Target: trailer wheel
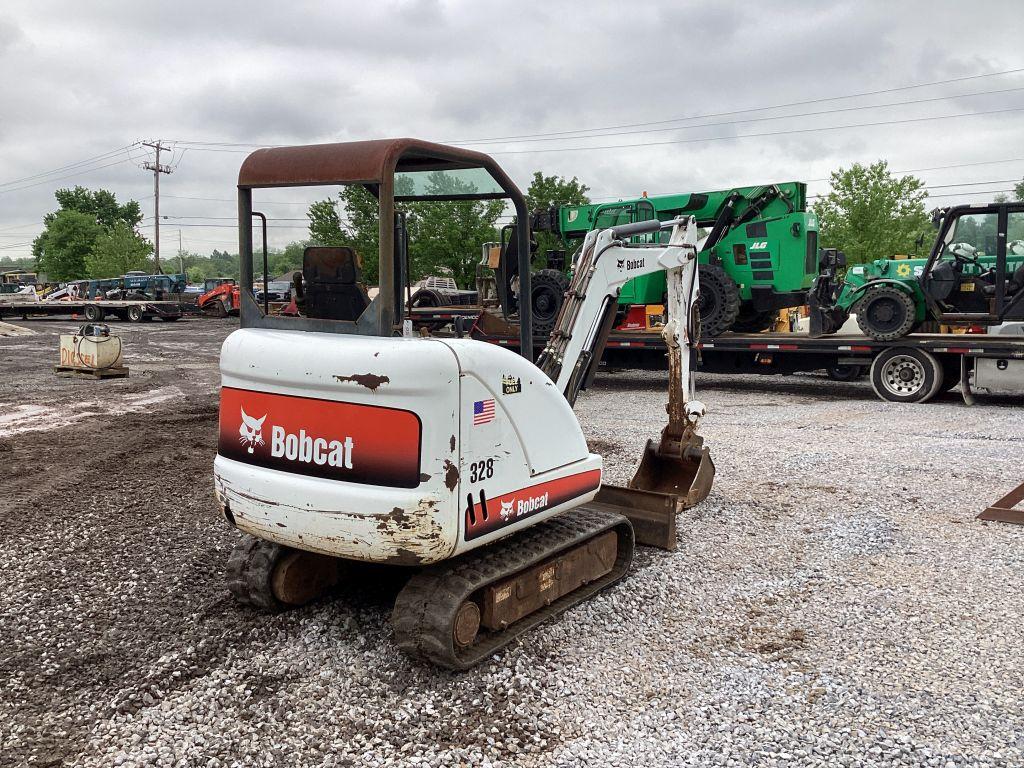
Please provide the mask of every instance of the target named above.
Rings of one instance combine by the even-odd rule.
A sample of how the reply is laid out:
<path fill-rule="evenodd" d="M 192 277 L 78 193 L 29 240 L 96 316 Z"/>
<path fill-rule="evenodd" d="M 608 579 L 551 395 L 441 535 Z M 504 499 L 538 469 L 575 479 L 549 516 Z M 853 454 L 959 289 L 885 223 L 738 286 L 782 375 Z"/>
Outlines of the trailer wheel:
<path fill-rule="evenodd" d="M 943 393 L 947 393 L 960 384 L 961 380 L 961 360 L 959 356 L 954 356 L 947 354 L 939 358 L 943 374 L 942 381 L 937 392 Z"/>
<path fill-rule="evenodd" d="M 903 337 L 910 333 L 914 325 L 916 313 L 916 307 L 913 298 L 903 290 L 887 285 L 883 285 L 869 290 L 857 303 L 854 308 L 860 329 L 868 336 L 879 341 L 892 341 Z"/>
<path fill-rule="evenodd" d="M 105 313 L 102 307 L 94 304 L 85 305 L 84 312 L 85 318 L 91 322 L 99 322 L 104 319 Z"/>
<path fill-rule="evenodd" d="M 867 371 L 865 366 L 848 364 L 836 364 L 826 368 L 826 374 L 829 379 L 842 382 L 852 382 L 864 376 Z"/>
<path fill-rule="evenodd" d="M 702 334 L 712 337 L 717 336 L 731 328 L 738 317 L 740 305 L 738 286 L 719 265 L 701 264 L 697 267 L 699 271 L 699 294 L 697 302 L 700 316 Z"/>
<path fill-rule="evenodd" d="M 885 351 L 876 357 L 872 363 L 870 373 L 872 387 L 877 396 L 884 400 L 905 403 L 925 403 L 936 394 L 942 384 L 943 374 L 942 366 L 933 354 L 923 350 L 910 348 L 894 348 Z"/>
<path fill-rule="evenodd" d="M 127 318 L 130 322 L 139 323 L 144 319 L 145 314 L 143 308 L 140 306 L 136 305 L 128 308 L 127 313 Z"/>

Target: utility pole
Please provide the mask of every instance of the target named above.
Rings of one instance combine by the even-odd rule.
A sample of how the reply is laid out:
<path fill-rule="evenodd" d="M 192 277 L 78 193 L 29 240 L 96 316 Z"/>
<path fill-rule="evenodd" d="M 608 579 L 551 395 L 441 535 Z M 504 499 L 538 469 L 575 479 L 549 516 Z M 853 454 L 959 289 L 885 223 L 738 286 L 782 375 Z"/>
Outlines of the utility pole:
<path fill-rule="evenodd" d="M 166 149 L 162 147 L 162 141 L 158 139 L 155 143 L 143 142 L 143 145 L 155 149 L 155 163 L 145 162 L 143 168 L 154 172 L 155 207 L 154 220 L 154 263 L 157 274 L 162 274 L 160 263 L 160 233 L 159 228 L 160 224 L 159 201 L 159 178 L 161 173 L 171 174 L 171 167 L 160 163 L 160 153 Z"/>

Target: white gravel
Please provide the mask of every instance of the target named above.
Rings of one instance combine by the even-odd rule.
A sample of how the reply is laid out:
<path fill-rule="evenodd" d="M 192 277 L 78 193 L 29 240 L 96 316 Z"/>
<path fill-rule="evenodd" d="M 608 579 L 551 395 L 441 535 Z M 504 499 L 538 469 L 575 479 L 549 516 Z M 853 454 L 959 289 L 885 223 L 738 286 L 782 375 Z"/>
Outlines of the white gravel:
<path fill-rule="evenodd" d="M 1024 667 L 1019 656 L 1024 583 L 1024 528 L 974 521 L 978 511 L 1023 480 L 1024 428 L 1019 399 L 1001 398 L 967 409 L 954 394 L 927 406 L 901 406 L 877 401 L 866 383 L 838 384 L 820 378 L 704 377 L 699 385 L 710 412 L 703 429 L 719 471 L 711 498 L 681 520 L 678 552 L 642 550 L 627 581 L 530 634 L 524 641 L 466 674 L 449 674 L 412 663 L 390 647 L 387 602 L 356 593 L 285 615 L 247 617 L 253 636 L 191 673 L 217 637 L 173 649 L 94 708 L 81 749 L 68 761 L 80 765 L 629 766 L 1015 766 L 1024 764 Z M 611 481 L 626 481 L 646 440 L 663 426 L 665 375 L 628 371 L 602 375 L 576 406 L 588 436 L 614 446 L 607 459 Z M 194 611 L 228 610 L 218 596 L 198 598 Z M 212 556 L 226 558 L 230 538 L 222 538 Z M 221 531 L 211 509 L 206 525 Z"/>

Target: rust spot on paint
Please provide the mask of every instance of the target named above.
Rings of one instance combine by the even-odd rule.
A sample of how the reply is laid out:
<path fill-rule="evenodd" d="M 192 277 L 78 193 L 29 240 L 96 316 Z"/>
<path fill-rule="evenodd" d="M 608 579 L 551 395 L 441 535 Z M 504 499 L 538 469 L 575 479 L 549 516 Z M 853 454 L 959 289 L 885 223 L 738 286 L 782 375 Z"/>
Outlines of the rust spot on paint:
<path fill-rule="evenodd" d="M 408 516 L 403 509 L 399 507 L 394 507 L 389 517 L 397 523 L 402 524 L 409 520 Z"/>
<path fill-rule="evenodd" d="M 396 549 L 396 554 L 383 560 L 385 563 L 397 565 L 417 565 L 423 561 L 418 554 L 407 549 L 400 547 Z"/>
<path fill-rule="evenodd" d="M 451 491 L 455 490 L 459 481 L 459 473 L 456 466 L 449 460 L 445 460 L 444 464 L 445 470 L 445 486 Z"/>
<path fill-rule="evenodd" d="M 453 434 L 450 439 L 450 448 L 451 452 L 454 452 L 456 447 L 456 436 Z"/>
<path fill-rule="evenodd" d="M 430 474 L 425 473 L 421 473 L 419 478 L 421 482 L 426 482 L 430 480 L 431 476 Z"/>
<path fill-rule="evenodd" d="M 368 373 L 366 374 L 350 375 L 346 376 L 336 375 L 333 377 L 340 382 L 346 382 L 350 381 L 375 392 L 379 386 L 390 382 L 389 376 L 381 376 Z"/>

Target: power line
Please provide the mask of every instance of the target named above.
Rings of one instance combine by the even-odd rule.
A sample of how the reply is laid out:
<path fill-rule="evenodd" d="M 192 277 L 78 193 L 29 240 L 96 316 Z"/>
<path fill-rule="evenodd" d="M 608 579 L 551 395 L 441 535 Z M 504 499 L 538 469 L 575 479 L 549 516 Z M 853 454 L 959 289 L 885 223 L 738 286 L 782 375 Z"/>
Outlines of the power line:
<path fill-rule="evenodd" d="M 594 131 L 639 127 L 647 125 L 662 125 L 667 123 L 740 114 L 849 99 L 915 89 L 1024 72 L 1024 68 L 1014 69 L 903 86 L 831 97 L 826 97 L 774 105 L 713 113 L 706 113 L 692 116 L 653 121 L 556 132 L 529 134 L 481 139 L 474 139 L 450 142 L 455 144 L 474 143 L 489 143 L 497 141 L 506 141 L 544 136 L 553 136 Z"/>
<path fill-rule="evenodd" d="M 46 184 L 50 184 L 55 182 L 93 172 L 118 165 L 129 163 L 130 161 L 126 159 L 122 159 L 115 162 L 86 169 L 60 177 L 45 180 L 9 189 L 0 189 L 0 194 L 5 194 L 22 190 Z"/>
<path fill-rule="evenodd" d="M 600 145 L 581 147 L 547 148 L 524 150 L 512 150 L 489 152 L 492 155 L 531 154 L 637 148 L 751 138 L 769 137 L 783 135 L 801 134 L 859 128 L 915 123 L 1024 111 L 1024 106 L 1003 109 L 917 118 L 911 118 L 844 125 L 785 130 L 729 136 L 719 136 L 649 142 L 640 142 L 628 144 Z"/>
<path fill-rule="evenodd" d="M 0 183 L 0 187 L 18 184 L 47 176 L 94 162 L 107 159 L 127 150 L 139 143 L 134 141 L 133 143 L 78 162 L 72 163 L 53 169 L 33 175 Z"/>
<path fill-rule="evenodd" d="M 514 143 L 538 142 L 602 137 L 651 133 L 746 124 L 750 123 L 798 118 L 885 108 L 980 96 L 1018 92 L 1024 90 L 1024 86 L 949 96 L 942 96 L 896 102 L 885 104 L 856 106 L 806 112 L 786 115 L 755 117 L 746 119 L 685 126 L 675 126 L 590 134 L 585 136 L 536 138 L 518 139 Z M 464 144 L 493 143 L 495 142 L 460 142 Z"/>

